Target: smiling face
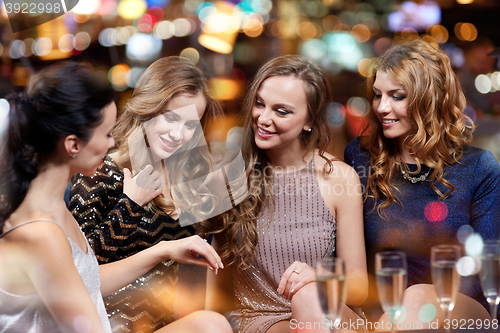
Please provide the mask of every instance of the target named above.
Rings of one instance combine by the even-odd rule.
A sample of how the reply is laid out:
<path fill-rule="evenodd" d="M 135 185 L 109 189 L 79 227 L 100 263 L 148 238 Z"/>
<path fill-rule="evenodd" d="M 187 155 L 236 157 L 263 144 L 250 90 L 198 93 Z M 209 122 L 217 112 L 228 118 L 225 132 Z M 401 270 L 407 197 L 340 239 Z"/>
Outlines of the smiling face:
<path fill-rule="evenodd" d="M 165 113 L 153 119 L 152 123 L 147 132 L 148 142 L 155 159 L 165 159 L 173 155 L 177 150 L 190 141 L 194 134 L 196 129 L 200 124 L 200 120 L 204 113 L 208 103 L 202 93 L 196 95 L 184 94 L 180 94 L 171 99 L 167 105 Z"/>
<path fill-rule="evenodd" d="M 117 112 L 116 104 L 113 102 L 102 109 L 103 116 L 103 120 L 100 125 L 95 128 L 92 136 L 88 142 L 83 146 L 78 154 L 79 168 L 79 172 L 86 176 L 92 176 L 96 171 L 98 166 L 102 161 L 108 150 L 114 146 L 114 140 L 111 133 L 115 125 Z"/>
<path fill-rule="evenodd" d="M 403 86 L 399 83 L 390 78 L 386 72 L 379 70 L 376 74 L 376 78 L 373 87 L 373 96 L 372 107 L 382 125 L 384 137 L 391 139 L 403 139 L 409 133 L 412 128 L 407 116 L 408 103 L 407 92 Z"/>
<path fill-rule="evenodd" d="M 264 81 L 261 85 L 257 93 L 252 110 L 252 126 L 256 145 L 261 149 L 266 150 L 271 150 L 280 149 L 281 153 L 285 149 L 291 149 L 299 152 L 302 148 L 300 138 L 302 131 L 306 130 L 310 127 L 307 123 L 308 112 L 306 95 L 303 81 L 292 76 L 272 76 Z"/>

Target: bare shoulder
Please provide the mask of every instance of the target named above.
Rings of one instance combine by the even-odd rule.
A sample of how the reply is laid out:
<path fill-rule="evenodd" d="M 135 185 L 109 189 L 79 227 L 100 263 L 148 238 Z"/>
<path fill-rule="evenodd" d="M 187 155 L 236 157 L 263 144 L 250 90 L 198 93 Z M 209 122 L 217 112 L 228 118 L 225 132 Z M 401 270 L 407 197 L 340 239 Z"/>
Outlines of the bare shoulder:
<path fill-rule="evenodd" d="M 4 236 L 3 241 L 9 243 L 22 251 L 25 255 L 29 254 L 34 257 L 42 257 L 48 253 L 52 253 L 56 254 L 63 249 L 68 249 L 69 245 L 66 235 L 61 227 L 53 222 L 42 220 L 36 220 L 36 221 L 22 225 L 21 225 Z"/>
<path fill-rule="evenodd" d="M 325 153 L 324 158 L 322 157 L 316 152 L 314 158 L 315 168 L 319 177 L 323 180 L 329 182 L 345 184 L 348 183 L 359 183 L 359 178 L 355 170 L 350 166 L 344 162 L 340 159 L 329 153 Z M 330 166 L 329 162 L 331 163 L 331 168 Z"/>

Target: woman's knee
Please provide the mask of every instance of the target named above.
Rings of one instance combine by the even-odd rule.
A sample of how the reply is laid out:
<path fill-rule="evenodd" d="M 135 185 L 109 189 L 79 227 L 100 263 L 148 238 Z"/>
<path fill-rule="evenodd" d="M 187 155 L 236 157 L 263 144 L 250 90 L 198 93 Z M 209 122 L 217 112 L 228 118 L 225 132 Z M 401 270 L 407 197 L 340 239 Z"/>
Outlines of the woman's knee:
<path fill-rule="evenodd" d="M 185 317 L 185 319 L 189 320 L 189 325 L 194 329 L 193 331 L 202 333 L 203 332 L 210 332 L 233 333 L 230 325 L 226 318 L 222 315 L 218 313 L 213 311 L 202 310 L 200 311 L 196 311 Z"/>

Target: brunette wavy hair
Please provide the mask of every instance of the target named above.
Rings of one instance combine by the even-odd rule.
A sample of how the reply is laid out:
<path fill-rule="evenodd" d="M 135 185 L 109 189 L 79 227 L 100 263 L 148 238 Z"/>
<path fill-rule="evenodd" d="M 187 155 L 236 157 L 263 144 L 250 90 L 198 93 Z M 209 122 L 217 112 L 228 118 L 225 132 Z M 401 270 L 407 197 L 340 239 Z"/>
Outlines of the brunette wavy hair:
<path fill-rule="evenodd" d="M 266 204 L 273 205 L 274 199 L 272 191 L 272 171 L 265 151 L 256 146 L 252 126 L 252 110 L 256 101 L 256 95 L 262 84 L 267 79 L 274 76 L 284 76 L 302 79 L 307 101 L 307 122 L 311 124 L 312 132 L 303 131 L 300 138 L 306 154 L 318 148 L 319 154 L 326 162 L 325 172 L 332 173 L 332 162 L 324 155 L 331 139 L 331 134 L 327 120 L 327 110 L 331 97 L 331 91 L 324 72 L 319 67 L 296 55 L 284 55 L 275 58 L 264 64 L 258 71 L 248 90 L 242 106 L 243 121 L 242 154 L 246 164 L 246 172 L 248 188 L 248 195 L 238 206 L 219 217 L 216 233 L 220 245 L 221 259 L 229 261 L 229 264 L 237 263 L 239 268 L 246 269 L 252 264 L 255 258 L 254 252 L 257 241 L 256 221 Z"/>
<path fill-rule="evenodd" d="M 402 147 L 415 157 L 418 169 L 416 173 L 421 172 L 421 163 L 433 169 L 430 179 L 430 187 L 443 199 L 453 192 L 455 186 L 444 178 L 444 168 L 459 161 L 463 154 L 464 145 L 472 141 L 473 122 L 464 113 L 466 101 L 457 77 L 451 66 L 448 56 L 441 50 L 419 38 L 398 41 L 382 55 L 374 67 L 372 74 L 367 81 L 367 90 L 369 101 L 372 102 L 374 97 L 373 87 L 377 71 L 383 71 L 393 80 L 401 84 L 406 91 L 408 100 L 407 115 L 411 130 L 401 143 L 385 137 L 380 122 L 372 107 L 367 115 L 368 123 L 364 129 L 361 144 L 369 151 L 373 172 L 368 180 L 365 196 L 376 199 L 385 198 L 377 208 L 378 213 L 382 214 L 383 209 L 394 202 L 401 203 L 395 194 L 398 190 L 393 181 L 401 175 L 401 168 L 409 172 L 408 165 L 401 159 Z M 438 181 L 449 189 L 444 194 L 435 186 Z"/>
<path fill-rule="evenodd" d="M 210 158 L 206 146 L 198 147 L 208 126 L 209 122 L 219 118 L 223 114 L 221 104 L 209 93 L 208 76 L 206 72 L 186 59 L 175 56 L 158 59 L 146 69 L 139 80 L 131 98 L 127 101 L 119 118 L 113 133 L 119 155 L 118 163 L 124 168 L 132 169 L 131 155 L 134 155 L 134 167 L 140 170 L 149 162 L 147 149 L 140 144 L 146 139 L 142 134 L 142 127 L 150 120 L 165 113 L 167 104 L 174 98 L 181 94 L 197 95 L 201 93 L 205 97 L 207 104 L 205 112 L 201 119 L 201 126 L 197 126 L 194 134 L 190 141 L 181 149 L 185 153 L 176 153 L 165 161 L 168 184 L 175 184 L 179 185 L 170 188 L 172 196 L 176 203 L 176 208 L 173 201 L 161 194 L 146 205 L 150 209 L 160 209 L 170 215 L 178 208 L 182 210 L 186 209 L 200 214 L 195 214 L 197 219 L 203 219 L 213 205 L 207 204 L 207 200 L 215 200 L 207 196 L 199 196 L 201 188 L 193 188 L 188 181 L 206 175 L 210 170 Z M 193 153 L 193 149 L 199 150 L 199 153 Z"/>

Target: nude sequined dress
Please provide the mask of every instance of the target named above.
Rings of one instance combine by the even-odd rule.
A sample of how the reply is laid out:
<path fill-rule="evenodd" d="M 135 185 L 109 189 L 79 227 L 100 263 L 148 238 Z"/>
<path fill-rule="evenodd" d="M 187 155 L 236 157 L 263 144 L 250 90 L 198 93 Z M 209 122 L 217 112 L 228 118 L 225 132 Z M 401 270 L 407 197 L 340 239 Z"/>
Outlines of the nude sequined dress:
<path fill-rule="evenodd" d="M 261 216 L 257 221 L 258 238 L 256 262 L 248 270 L 236 270 L 234 280 L 236 310 L 229 314 L 228 318 L 236 332 L 265 332 L 270 326 L 279 321 L 291 319 L 291 301 L 285 299 L 277 293 L 278 284 L 285 270 L 295 261 L 305 262 L 313 268 L 319 258 L 334 255 L 336 222 L 325 203 L 319 189 L 312 161 L 307 166 L 296 172 L 273 174 L 273 188 L 275 196 L 274 214 L 270 205 L 266 204 Z"/>

